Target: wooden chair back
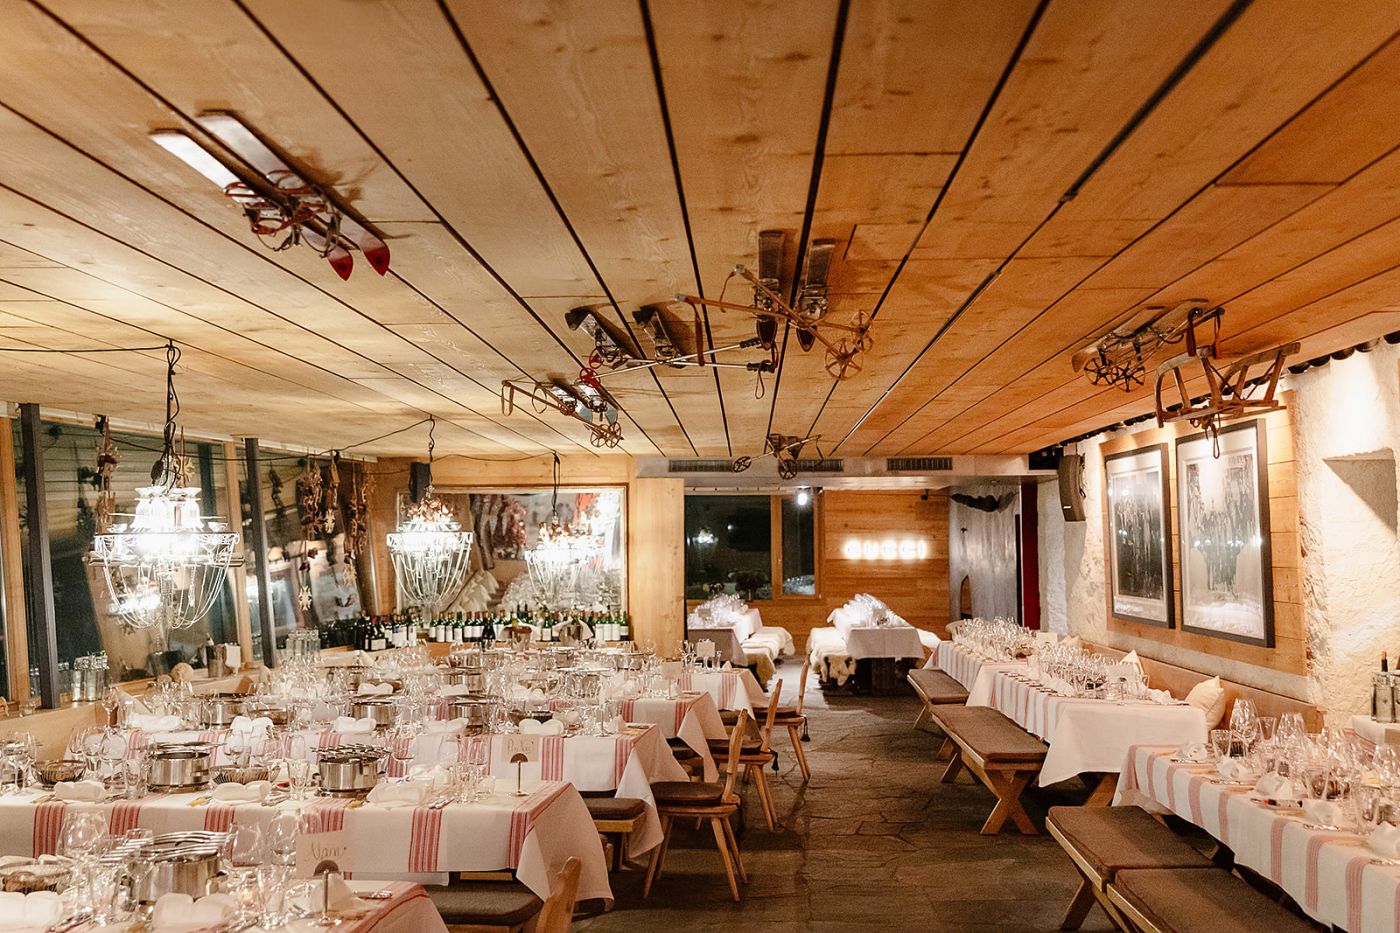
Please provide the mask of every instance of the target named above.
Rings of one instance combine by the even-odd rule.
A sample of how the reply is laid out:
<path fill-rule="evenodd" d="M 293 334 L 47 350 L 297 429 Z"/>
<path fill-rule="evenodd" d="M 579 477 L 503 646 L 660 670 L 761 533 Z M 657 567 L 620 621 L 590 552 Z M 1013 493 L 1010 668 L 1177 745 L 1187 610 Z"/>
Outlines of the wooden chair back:
<path fill-rule="evenodd" d="M 1236 699 L 1247 698 L 1252 701 L 1258 715 L 1276 717 L 1285 712 L 1297 712 L 1302 714 L 1305 725 L 1311 731 L 1321 730 L 1323 723 L 1323 710 L 1306 701 L 1227 680 L 1222 676 L 1221 683 L 1226 695 L 1226 702 L 1221 721 L 1227 724 Z M 1148 657 L 1140 657 L 1143 671 L 1152 687 L 1169 690 L 1175 697 L 1184 698 L 1194 686 L 1214 676 Z M 1106 646 L 1084 643 L 1084 649 L 1116 659 L 1124 656 L 1127 652 Z"/>
<path fill-rule="evenodd" d="M 535 929 L 537 933 L 570 933 L 576 905 L 581 863 L 577 857 L 569 857 L 554 878 L 550 894 L 536 918 Z"/>
<path fill-rule="evenodd" d="M 747 731 L 750 715 L 747 710 L 741 710 L 730 735 L 728 751 L 726 762 L 726 777 L 723 798 L 727 799 L 732 796 L 740 766 L 739 762 L 742 745 Z"/>
<path fill-rule="evenodd" d="M 784 681 L 780 678 L 776 682 L 771 692 L 763 725 L 760 730 L 761 751 L 766 752 L 770 749 L 772 731 L 777 711 L 780 701 L 781 692 Z"/>
<path fill-rule="evenodd" d="M 810 655 L 804 661 L 801 669 L 796 701 L 794 709 L 797 716 L 801 716 L 803 713 L 805 700 L 805 694 L 810 668 Z"/>

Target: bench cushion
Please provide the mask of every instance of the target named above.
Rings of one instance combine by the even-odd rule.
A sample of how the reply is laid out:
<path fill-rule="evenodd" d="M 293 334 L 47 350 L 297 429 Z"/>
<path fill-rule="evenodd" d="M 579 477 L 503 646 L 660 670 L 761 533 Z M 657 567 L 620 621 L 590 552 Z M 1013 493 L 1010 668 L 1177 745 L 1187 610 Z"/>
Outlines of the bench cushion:
<path fill-rule="evenodd" d="M 511 926 L 525 923 L 542 909 L 543 901 L 524 885 L 517 882 L 472 882 L 458 881 L 448 886 L 426 886 L 427 891 L 445 923 Z"/>
<path fill-rule="evenodd" d="M 929 669 L 916 669 L 910 671 L 907 676 L 910 683 L 919 694 L 933 704 L 952 704 L 965 703 L 969 695 L 967 690 L 952 677 L 943 672 Z"/>
<path fill-rule="evenodd" d="M 1314 933 L 1317 927 L 1290 912 L 1227 871 L 1212 869 L 1141 869 L 1120 871 L 1112 885 L 1122 899 L 1160 930 L 1187 933 L 1257 933 L 1263 929 L 1273 933 Z"/>
<path fill-rule="evenodd" d="M 964 744 L 979 757 L 990 763 L 1024 764 L 1043 761 L 1048 749 L 1047 745 L 1027 732 L 1001 713 L 989 707 L 973 707 L 947 705 L 934 708 L 931 718 L 948 734 Z"/>
<path fill-rule="evenodd" d="M 1060 807 L 1050 808 L 1047 821 L 1091 868 L 1101 882 L 1110 882 L 1119 870 L 1154 868 L 1205 868 L 1213 866 L 1210 860 L 1139 807 Z"/>
<path fill-rule="evenodd" d="M 651 790 L 658 803 L 670 803 L 691 805 L 718 802 L 723 795 L 723 785 L 709 782 L 656 782 L 651 784 Z"/>
<path fill-rule="evenodd" d="M 595 820 L 618 821 L 640 818 L 645 812 L 646 806 L 644 801 L 638 798 L 620 797 L 590 797 L 584 799 L 591 818 Z"/>

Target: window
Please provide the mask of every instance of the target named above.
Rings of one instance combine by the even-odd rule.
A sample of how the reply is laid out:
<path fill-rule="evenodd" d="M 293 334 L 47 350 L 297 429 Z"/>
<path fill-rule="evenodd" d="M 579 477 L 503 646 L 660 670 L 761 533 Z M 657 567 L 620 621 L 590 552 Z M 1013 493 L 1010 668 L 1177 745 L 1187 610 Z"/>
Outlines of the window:
<path fill-rule="evenodd" d="M 816 498 L 809 495 L 800 499 L 796 496 L 740 495 L 688 495 L 685 499 L 685 537 L 686 599 L 699 600 L 721 593 L 734 594 L 747 601 L 761 601 L 790 596 L 815 596 L 817 592 Z"/>

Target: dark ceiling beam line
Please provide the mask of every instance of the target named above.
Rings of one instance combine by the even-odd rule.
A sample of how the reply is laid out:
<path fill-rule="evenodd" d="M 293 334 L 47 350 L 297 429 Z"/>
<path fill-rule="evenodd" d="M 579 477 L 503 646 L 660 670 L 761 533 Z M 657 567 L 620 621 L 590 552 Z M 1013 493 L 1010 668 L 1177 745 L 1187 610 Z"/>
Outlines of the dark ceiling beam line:
<path fill-rule="evenodd" d="M 1031 39 L 1051 0 L 1040 0 L 1022 32 L 954 162 L 938 191 L 921 227 L 913 237 L 871 310 L 868 321 L 873 325 L 895 285 L 907 266 L 918 243 L 930 225 L 963 166 Z M 857 428 L 894 389 L 892 384 L 863 415 L 857 424 Z M 813 421 L 813 428 L 818 423 L 836 389 L 834 385 Z M 851 435 L 854 428 L 837 443 L 838 449 Z"/>
<path fill-rule="evenodd" d="M 187 217 L 202 225 L 284 273 L 290 275 L 356 315 L 380 328 L 393 339 L 411 346 L 488 392 L 499 391 L 493 387 L 482 384 L 467 373 L 393 331 L 385 325 L 321 286 L 278 264 L 266 252 L 257 250 L 189 212 L 92 154 L 73 143 L 8 103 L 4 103 L 5 108 L 41 131 Z M 202 135 L 203 129 L 178 106 L 132 72 L 70 24 L 35 0 L 30 0 L 31 4 L 131 82 Z M 406 374 L 332 340 L 338 346 L 465 409 L 487 421 L 540 447 L 545 445 L 498 421 L 490 415 L 473 409 L 456 401 Z M 535 418 L 541 424 L 590 453 L 595 453 L 587 445 L 563 434 L 555 427 Z M 303 330 L 296 322 L 284 319 Z"/>
<path fill-rule="evenodd" d="M 1156 109 L 1166 97 L 1204 57 L 1250 4 L 1253 0 L 1235 0 L 1212 24 L 1130 116 L 1061 196 L 1056 205 L 1029 236 L 1023 239 L 997 269 L 998 274 L 1012 261 L 1040 229 L 1053 218 L 1060 208 L 1074 198 L 1082 188 Z M 931 404 L 939 395 L 926 401 L 867 449 L 867 453 Z M 1027 325 L 1036 321 L 1071 293 L 1071 289 L 1036 315 Z M 1135 240 L 1141 239 L 1168 219 L 1164 218 Z M 949 385 L 955 384 L 971 371 L 971 367 Z M 1000 348 L 1015 337 L 1013 333 L 995 349 Z M 1107 259 L 1099 268 L 1112 261 L 1116 255 Z M 945 187 L 938 194 L 941 200 Z"/>
<path fill-rule="evenodd" d="M 649 0 L 638 0 L 643 29 L 670 159 L 675 186 L 697 294 L 706 294 L 703 278 L 700 271 L 684 186 L 662 72 L 655 32 L 651 17 Z M 733 456 L 733 445 L 729 430 L 722 386 L 718 369 L 712 369 L 711 374 L 713 378 L 726 438 L 728 455 Z M 708 350 L 713 350 L 715 346 L 707 307 L 702 305 L 699 310 Z"/>
<path fill-rule="evenodd" d="M 794 305 L 802 275 L 819 192 L 821 175 L 824 165 L 826 142 L 829 132 L 850 5 L 850 0 L 840 0 L 836 13 L 831 50 L 814 148 L 807 198 L 798 240 L 792 279 L 788 291 L 788 301 L 790 308 Z M 770 400 L 770 409 L 765 435 L 772 434 L 777 402 L 779 398 L 792 321 L 785 320 L 782 346 Z"/>
<path fill-rule="evenodd" d="M 406 186 L 461 248 L 477 262 L 497 284 L 531 318 L 536 322 L 576 365 L 582 368 L 583 362 L 553 328 L 549 326 L 529 304 L 437 208 L 370 136 L 282 43 L 261 20 L 256 17 L 241 0 L 230 0 L 310 86 L 361 139 L 390 171 Z M 646 436 L 645 429 L 624 411 L 630 421 Z M 597 452 L 575 440 L 586 452 L 596 456 Z M 659 448 L 648 436 L 647 441 L 660 452 Z"/>
<path fill-rule="evenodd" d="M 1165 217 L 1154 224 L 1089 274 L 1090 277 L 1146 236 L 1168 221 L 1198 197 L 1219 184 L 1241 165 L 1304 113 L 1338 87 L 1400 36 L 1400 30 L 1392 34 L 1325 88 L 1304 104 L 1290 117 L 1281 123 L 1218 173 Z M 1092 339 L 1095 334 L 1106 333 L 1130 317 L 1135 308 L 1143 306 L 1154 300 L 1155 294 L 1172 287 L 1242 245 L 1238 243 L 1205 261 L 1168 283 L 1158 288 L 1154 295 L 1125 310 L 1106 327 L 1101 327 L 1065 346 L 1026 371 L 1031 372 Z M 1269 284 L 1278 278 L 1288 274 L 1320 258 L 1343 248 L 1352 242 L 1400 218 L 1399 214 L 1374 226 L 1320 253 L 1302 260 L 1272 277 L 1230 297 L 1212 303 L 1218 305 L 1225 305 Z M 1329 189 L 1335 191 L 1399 150 L 1397 145 L 1359 168 L 1345 179 L 1337 183 L 1325 183 Z M 926 437 L 950 423 L 979 403 L 974 403 L 936 425 L 923 435 L 900 450 L 901 454 Z M 1250 238 L 1261 236 L 1311 206 L 1318 199 L 1314 199 L 1288 215 L 1279 219 Z M 1055 308 L 1066 296 L 1061 296 L 1033 320 L 1037 320 Z M 1078 373 L 1059 387 L 1065 387 L 1082 378 Z M 950 384 L 949 389 L 968 374 L 964 374 Z M 1000 350 L 1012 337 L 995 348 Z M 1300 186 L 1307 183 L 1289 183 Z M 1350 285 L 1359 284 L 1363 279 Z"/>
<path fill-rule="evenodd" d="M 117 244 L 176 272 L 299 329 L 306 333 L 320 337 L 296 322 L 283 317 L 272 310 L 178 266 L 173 263 L 114 236 L 35 198 L 0 181 L 0 188 L 36 205 L 91 233 Z M 454 405 L 469 411 L 465 406 L 429 386 L 422 385 L 349 347 L 340 347 L 345 351 L 408 381 Z M 143 298 L 148 297 L 140 292 L 121 286 L 116 286 Z M 481 434 L 482 440 L 489 444 L 500 442 Z M 359 387 L 375 391 L 371 387 L 356 383 Z M 107 281 L 99 276 L 92 276 L 100 281 Z M 531 440 L 532 445 L 539 446 L 538 442 Z M 394 400 L 402 404 L 402 400 Z"/>
<path fill-rule="evenodd" d="M 552 188 L 548 180 L 476 55 L 471 45 L 445 0 L 436 0 L 439 11 L 448 24 L 458 44 L 496 108 L 502 120 L 582 257 L 597 281 L 629 337 L 638 348 L 643 346 L 619 304 Z M 652 369 L 648 373 L 665 401 L 692 452 L 698 456 L 698 451 L 657 373 Z M 645 429 L 629 414 L 635 424 L 646 434 Z M 647 439 L 661 452 L 660 448 L 647 434 Z"/>

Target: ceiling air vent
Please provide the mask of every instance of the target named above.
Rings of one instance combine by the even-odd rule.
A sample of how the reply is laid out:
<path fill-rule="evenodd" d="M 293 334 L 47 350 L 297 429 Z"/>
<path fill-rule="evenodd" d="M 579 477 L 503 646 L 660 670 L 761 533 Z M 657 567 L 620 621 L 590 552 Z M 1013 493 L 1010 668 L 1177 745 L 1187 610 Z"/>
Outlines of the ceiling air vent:
<path fill-rule="evenodd" d="M 795 468 L 802 473 L 825 472 L 844 472 L 844 463 L 842 459 L 829 458 L 827 459 L 798 459 L 794 461 Z"/>
<path fill-rule="evenodd" d="M 668 460 L 668 471 L 674 473 L 727 473 L 732 472 L 732 461 L 725 459 L 696 459 L 692 460 Z"/>
<path fill-rule="evenodd" d="M 951 457 L 910 457 L 906 458 L 886 458 L 886 470 L 890 472 L 925 472 L 950 471 L 953 467 L 953 461 Z"/>

